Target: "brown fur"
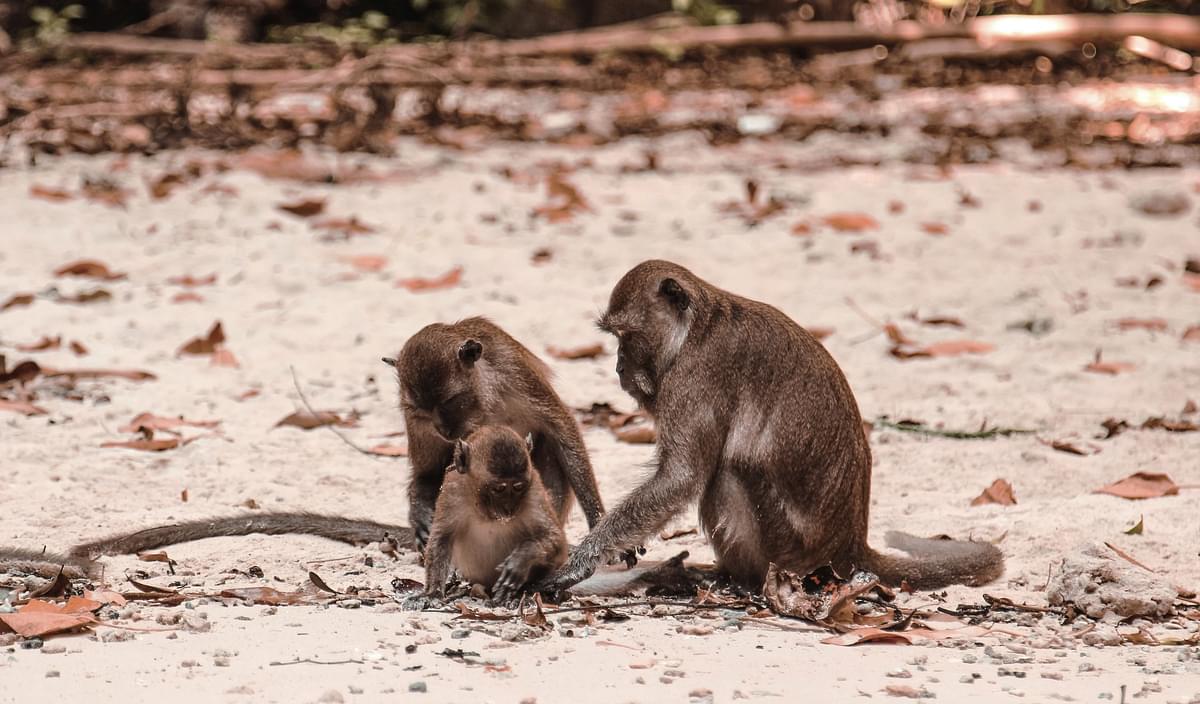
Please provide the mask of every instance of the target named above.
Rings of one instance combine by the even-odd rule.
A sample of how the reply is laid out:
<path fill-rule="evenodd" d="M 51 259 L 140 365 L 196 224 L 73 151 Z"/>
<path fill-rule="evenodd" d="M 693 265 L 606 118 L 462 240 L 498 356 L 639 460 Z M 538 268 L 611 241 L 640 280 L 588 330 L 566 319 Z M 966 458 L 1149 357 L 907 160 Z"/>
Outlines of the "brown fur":
<path fill-rule="evenodd" d="M 928 541 L 903 534 L 889 534 L 889 542 L 912 553 L 909 559 L 875 553 L 867 543 L 871 455 L 855 399 L 838 365 L 814 337 L 775 308 L 716 288 L 677 264 L 648 260 L 628 272 L 615 287 L 599 327 L 619 337 L 617 371 L 623 388 L 654 416 L 658 433 L 656 473 L 603 518 L 572 554 L 568 564 L 542 587 L 562 589 L 590 575 L 606 551 L 638 543 L 698 498 L 701 522 L 716 552 L 719 567 L 747 585 L 761 587 L 769 562 L 803 574 L 828 563 L 842 573 L 858 566 L 877 572 L 884 582 L 929 589 L 952 583 L 981 584 L 997 578 L 1003 569 L 1002 555 L 993 544 L 955 541 Z"/>
<path fill-rule="evenodd" d="M 511 428 L 487 425 L 475 431 L 465 440 L 457 440 L 452 467 L 448 468 L 437 502 L 426 556 L 426 593 L 443 597 L 452 567 L 466 580 L 491 589 L 497 601 L 508 601 L 532 580 L 540 580 L 566 561 L 568 544 L 562 526 L 564 516 L 555 510 L 537 472 L 533 472 L 527 445 Z"/>
<path fill-rule="evenodd" d="M 583 441 L 574 418 L 552 388 L 548 366 L 517 341 L 484 317 L 474 317 L 452 324 L 431 324 L 408 339 L 395 363 L 407 433 L 412 479 L 409 487 L 410 519 L 420 548 L 427 538 L 445 468 L 452 462 L 453 442 L 486 425 L 511 427 L 520 437 L 531 433 L 534 441 L 532 459 L 561 523 L 567 518 L 573 495 L 577 497 L 590 527 L 596 526 L 604 510 Z"/>
<path fill-rule="evenodd" d="M 89 560 L 76 556 L 55 554 L 42 550 L 34 550 L 18 548 L 0 547 L 0 572 L 14 571 L 37 575 L 48 578 L 55 578 L 60 572 L 69 579 L 79 579 L 91 576 L 96 565 Z"/>
<path fill-rule="evenodd" d="M 414 548 L 413 532 L 409 527 L 303 512 L 273 512 L 204 519 L 161 526 L 84 543 L 71 548 L 70 555 L 91 559 L 101 555 L 131 554 L 153 549 L 207 538 L 256 534 L 278 535 L 287 534 L 306 534 L 357 545 L 392 539 L 401 547 Z"/>

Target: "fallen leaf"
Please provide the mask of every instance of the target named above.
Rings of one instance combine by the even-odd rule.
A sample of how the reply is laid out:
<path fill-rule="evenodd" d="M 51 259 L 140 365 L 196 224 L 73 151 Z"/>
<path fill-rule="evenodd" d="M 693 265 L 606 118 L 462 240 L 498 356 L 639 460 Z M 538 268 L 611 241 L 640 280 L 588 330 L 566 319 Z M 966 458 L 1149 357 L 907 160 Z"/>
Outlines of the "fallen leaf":
<path fill-rule="evenodd" d="M 174 276 L 167 279 L 168 284 L 190 287 L 205 286 L 215 284 L 218 277 L 216 272 L 205 276 L 197 277 L 189 275 Z"/>
<path fill-rule="evenodd" d="M 323 198 L 308 198 L 285 203 L 278 204 L 277 208 L 284 211 L 303 218 L 313 217 L 320 214 L 324 211 L 327 201 Z"/>
<path fill-rule="evenodd" d="M 1181 415 L 1188 415 L 1196 413 L 1200 408 L 1194 400 L 1189 399 L 1185 402 L 1184 406 L 1181 411 Z"/>
<path fill-rule="evenodd" d="M 903 213 L 905 210 L 905 205 L 902 201 L 892 200 L 888 204 L 888 210 L 890 214 L 897 215 Z"/>
<path fill-rule="evenodd" d="M 981 636 L 1005 632 L 978 626 L 967 626 L 960 628 L 932 629 L 919 627 L 914 627 L 904 631 L 890 631 L 872 627 L 854 629 L 844 633 L 826 638 L 819 642 L 825 644 L 851 646 L 864 643 L 895 643 L 910 644 L 954 638 L 977 638 Z"/>
<path fill-rule="evenodd" d="M 87 599 L 103 604 L 110 604 L 118 606 L 122 606 L 127 604 L 127 599 L 120 593 L 108 590 L 101 589 L 99 590 L 84 590 L 82 598 Z"/>
<path fill-rule="evenodd" d="M 541 217 L 550 223 L 562 222 L 571 218 L 578 212 L 585 212 L 590 211 L 591 207 L 576 187 L 568 182 L 561 171 L 554 171 L 546 177 L 546 187 L 548 200 L 546 204 L 534 208 L 533 213 L 535 217 Z"/>
<path fill-rule="evenodd" d="M 54 275 L 60 277 L 69 276 L 110 281 L 121 280 L 127 276 L 123 273 L 114 273 L 104 263 L 94 260 L 85 259 L 72 262 L 62 266 L 54 271 Z"/>
<path fill-rule="evenodd" d="M 404 288 L 412 292 L 422 292 L 436 290 L 455 286 L 461 282 L 463 268 L 459 266 L 438 277 L 428 278 L 422 278 L 418 277 L 401 279 L 396 282 L 397 287 Z"/>
<path fill-rule="evenodd" d="M 655 428 L 652 424 L 647 423 L 620 427 L 613 430 L 614 435 L 619 441 L 632 444 L 651 444 L 656 442 L 657 436 Z"/>
<path fill-rule="evenodd" d="M 348 219 L 340 218 L 329 218 L 310 223 L 312 228 L 325 231 L 329 233 L 322 238 L 327 240 L 338 239 L 348 239 L 356 235 L 374 233 L 376 228 L 359 220 L 355 216 Z"/>
<path fill-rule="evenodd" d="M 335 183 L 378 182 L 388 177 L 377 173 L 365 167 L 351 169 L 328 165 L 313 156 L 295 149 L 263 150 L 252 151 L 241 156 L 235 163 L 235 167 L 256 173 L 265 178 L 291 181 L 326 184 Z"/>
<path fill-rule="evenodd" d="M 1116 321 L 1116 324 L 1119 330 L 1124 331 L 1139 329 L 1156 332 L 1166 332 L 1168 325 L 1166 320 L 1159 318 L 1144 319 L 1134 318 L 1123 318 Z"/>
<path fill-rule="evenodd" d="M 371 454 L 393 457 L 405 457 L 409 454 L 407 445 L 378 444 L 368 449 Z"/>
<path fill-rule="evenodd" d="M 0 307 L 0 311 L 4 311 L 16 307 L 20 307 L 29 305 L 34 301 L 35 297 L 33 294 L 14 294 L 7 299 Z"/>
<path fill-rule="evenodd" d="M 548 346 L 547 351 L 550 356 L 562 360 L 568 360 L 591 359 L 600 356 L 603 352 L 603 346 L 600 342 L 592 344 L 569 348 L 562 348 L 554 346 Z"/>
<path fill-rule="evenodd" d="M 204 337 L 198 337 L 188 341 L 178 350 L 177 355 L 209 355 L 214 353 L 218 347 L 226 340 L 221 322 L 217 320 Z"/>
<path fill-rule="evenodd" d="M 69 344 L 70 349 L 76 356 L 86 356 L 89 352 L 88 348 L 78 341 L 73 340 Z"/>
<path fill-rule="evenodd" d="M 261 389 L 250 389 L 239 394 L 236 398 L 239 401 L 243 401 L 259 396 L 261 393 Z"/>
<path fill-rule="evenodd" d="M 1134 370 L 1136 367 L 1132 363 L 1120 362 L 1102 361 L 1097 354 L 1096 359 L 1084 367 L 1085 371 L 1110 375 L 1116 375 L 1125 372 Z"/>
<path fill-rule="evenodd" d="M 142 413 L 133 418 L 129 423 L 118 428 L 119 432 L 172 431 L 180 427 L 196 427 L 209 429 L 216 428 L 221 424 L 221 420 L 194 421 L 185 419 L 181 416 L 177 417 L 165 417 L 156 415 L 152 413 Z"/>
<path fill-rule="evenodd" d="M 1156 498 L 1179 494 L 1179 488 L 1166 473 L 1138 472 L 1137 473 L 1094 491 L 1093 493 L 1109 494 L 1121 498 L 1133 500 Z"/>
<path fill-rule="evenodd" d="M 943 223 L 937 222 L 926 222 L 921 224 L 921 228 L 925 233 L 933 235 L 945 235 L 949 234 L 949 227 Z"/>
<path fill-rule="evenodd" d="M 1183 334 L 1181 340 L 1189 342 L 1200 342 L 1200 325 L 1194 325 L 1187 328 Z"/>
<path fill-rule="evenodd" d="M 1071 442 L 1059 440 L 1045 440 L 1039 439 L 1039 442 L 1050 447 L 1055 450 L 1070 454 L 1081 456 L 1087 456 L 1096 454 L 1100 451 L 1098 447 L 1089 444 L 1088 448 L 1083 448 Z"/>
<path fill-rule="evenodd" d="M 539 265 L 547 263 L 553 259 L 553 250 L 545 246 L 534 251 L 531 257 L 531 262 L 535 265 Z"/>
<path fill-rule="evenodd" d="M 35 184 L 30 187 L 29 196 L 53 202 L 61 202 L 70 200 L 75 197 L 70 193 L 62 189 L 45 186 L 39 184 Z"/>
<path fill-rule="evenodd" d="M 997 504 L 1005 506 L 1014 505 L 1017 503 L 1012 486 L 1007 480 L 1001 479 L 997 479 L 977 497 L 971 501 L 971 506 L 975 506 L 987 504 Z"/>
<path fill-rule="evenodd" d="M 915 310 L 907 316 L 909 319 L 924 325 L 935 327 L 944 327 L 965 328 L 964 324 L 959 318 L 947 316 L 935 316 L 921 317 L 917 315 Z"/>
<path fill-rule="evenodd" d="M 99 622 L 91 612 L 102 605 L 98 602 L 78 597 L 73 597 L 63 606 L 39 600 L 31 600 L 14 613 L 0 613 L 0 621 L 22 637 L 33 638 L 71 630 Z"/>
<path fill-rule="evenodd" d="M 124 441 L 112 441 L 101 443 L 101 448 L 121 448 L 152 452 L 161 452 L 179 447 L 182 443 L 181 438 L 177 437 L 162 439 L 144 439 Z"/>
<path fill-rule="evenodd" d="M 822 221 L 828 226 L 839 232 L 848 232 L 853 233 L 879 229 L 879 223 L 872 217 L 864 213 L 844 212 L 830 214 L 823 217 Z"/>
<path fill-rule="evenodd" d="M 156 551 L 154 552 L 141 552 L 137 553 L 138 560 L 146 562 L 153 562 L 172 563 L 173 561 L 165 551 Z"/>
<path fill-rule="evenodd" d="M 94 289 L 73 295 L 59 295 L 56 300 L 60 302 L 68 303 L 85 304 L 107 301 L 112 299 L 112 294 L 108 291 L 104 289 Z"/>
<path fill-rule="evenodd" d="M 158 378 L 152 373 L 138 370 L 123 370 L 87 368 L 79 369 L 59 369 L 44 367 L 40 370 L 45 376 L 52 377 L 64 376 L 77 379 L 84 378 L 92 379 L 114 377 L 137 381 L 154 380 Z"/>
<path fill-rule="evenodd" d="M 792 226 L 790 231 L 792 235 L 799 236 L 810 236 L 813 232 L 813 228 L 808 222 L 799 222 Z"/>
<path fill-rule="evenodd" d="M 1139 521 L 1133 526 L 1123 532 L 1128 535 L 1142 535 L 1144 532 L 1144 515 L 1139 517 Z"/>
<path fill-rule="evenodd" d="M 27 416 L 46 415 L 48 411 L 31 403 L 19 401 L 15 401 L 0 399 L 0 411 L 9 411 L 19 413 Z"/>
<path fill-rule="evenodd" d="M 115 207 L 124 207 L 128 198 L 132 194 L 129 190 L 122 187 L 117 183 L 106 178 L 86 178 L 81 187 L 81 194 L 90 201 L 96 202 Z"/>
<path fill-rule="evenodd" d="M 156 200 L 161 200 L 167 198 L 175 188 L 187 182 L 188 178 L 182 173 L 173 171 L 164 173 L 147 184 L 148 190 L 151 196 Z"/>
<path fill-rule="evenodd" d="M 366 273 L 370 273 L 382 271 L 385 267 L 388 261 L 388 257 L 377 255 L 358 255 L 354 256 L 345 256 L 341 259 L 346 262 L 359 271 Z"/>
<path fill-rule="evenodd" d="M 19 383 L 27 383 L 41 374 L 45 373 L 43 368 L 35 362 L 31 360 L 26 360 L 19 363 L 10 370 L 5 369 L 4 359 L 3 355 L 0 355 L 0 384 L 16 381 Z"/>
<path fill-rule="evenodd" d="M 333 425 L 341 427 L 352 427 L 357 424 L 358 417 L 354 414 L 343 420 L 337 413 L 330 411 L 316 411 L 315 414 L 305 410 L 292 413 L 281 420 L 273 427 L 290 426 L 308 430 L 327 425 Z"/>
<path fill-rule="evenodd" d="M 43 351 L 60 348 L 61 344 L 61 336 L 57 336 L 52 338 L 48 336 L 43 336 L 38 342 L 23 345 L 19 344 L 14 346 L 18 351 L 25 352 L 30 352 Z"/>
<path fill-rule="evenodd" d="M 200 295 L 191 291 L 185 291 L 177 294 L 172 297 L 171 302 L 176 304 L 190 302 L 203 302 L 205 299 Z"/>
<path fill-rule="evenodd" d="M 1194 422 L 1186 420 L 1181 420 L 1175 421 L 1166 419 L 1162 417 L 1154 417 L 1146 419 L 1142 424 L 1140 428 L 1145 430 L 1152 429 L 1162 429 L 1171 432 L 1193 432 L 1200 430 L 1200 426 Z"/>
<path fill-rule="evenodd" d="M 838 575 L 828 565 L 803 576 L 796 572 L 781 568 L 773 562 L 769 564 L 762 591 L 768 607 L 777 614 L 828 625 L 837 622 L 849 622 L 853 617 L 853 609 L 856 599 L 879 588 L 879 577 L 869 572 L 859 570 L 846 579 Z"/>
<path fill-rule="evenodd" d="M 1109 439 L 1127 430 L 1130 426 L 1126 421 L 1113 418 L 1109 418 L 1101 423 L 1107 434 L 1101 436 L 1097 436 L 1097 439 Z"/>
<path fill-rule="evenodd" d="M 977 354 L 986 353 L 994 350 L 994 346 L 990 344 L 971 340 L 952 340 L 932 344 L 922 349 L 932 357 L 947 356 L 955 356 L 963 354 Z"/>
<path fill-rule="evenodd" d="M 1184 284 L 1193 291 L 1200 292 L 1200 275 L 1187 273 L 1183 277 Z"/>
<path fill-rule="evenodd" d="M 890 322 L 885 324 L 883 329 L 889 340 L 896 345 L 911 345 L 916 343 L 913 340 L 905 335 L 895 323 Z"/>

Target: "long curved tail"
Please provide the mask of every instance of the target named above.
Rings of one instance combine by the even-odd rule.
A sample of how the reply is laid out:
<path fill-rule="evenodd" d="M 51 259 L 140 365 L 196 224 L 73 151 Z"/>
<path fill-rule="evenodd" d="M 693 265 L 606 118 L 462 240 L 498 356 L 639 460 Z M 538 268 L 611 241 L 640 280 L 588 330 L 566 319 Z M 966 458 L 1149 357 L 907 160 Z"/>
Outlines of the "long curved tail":
<path fill-rule="evenodd" d="M 416 549 L 413 531 L 408 527 L 306 512 L 276 512 L 211 518 L 156 527 L 76 545 L 69 552 L 70 556 L 91 559 L 101 555 L 131 554 L 148 550 L 206 538 L 260 534 L 274 535 L 293 534 L 311 535 L 341 542 L 359 545 L 391 538 L 405 549 Z"/>
<path fill-rule="evenodd" d="M 953 584 L 979 586 L 995 580 L 1003 573 L 1004 565 L 1003 554 L 994 544 L 983 542 L 922 538 L 898 531 L 890 531 L 885 536 L 885 544 L 910 554 L 905 557 L 882 554 L 868 548 L 863 558 L 863 566 L 878 575 L 884 584 L 899 585 L 904 582 L 914 589 L 928 590 L 941 588 Z"/>
<path fill-rule="evenodd" d="M 0 547 L 0 571 L 15 570 L 48 578 L 53 578 L 60 572 L 69 579 L 78 579 L 90 576 L 95 566 L 91 560 L 77 555 L 63 555 L 44 551 L 18 548 Z"/>

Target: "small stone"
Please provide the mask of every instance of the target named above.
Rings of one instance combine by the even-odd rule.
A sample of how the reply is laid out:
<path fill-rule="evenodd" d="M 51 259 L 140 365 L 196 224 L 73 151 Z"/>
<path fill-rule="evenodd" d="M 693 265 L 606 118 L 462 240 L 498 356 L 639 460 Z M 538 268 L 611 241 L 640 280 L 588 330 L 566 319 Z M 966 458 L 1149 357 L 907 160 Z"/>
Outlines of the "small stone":
<path fill-rule="evenodd" d="M 713 704 L 714 698 L 713 693 L 711 690 L 704 688 L 698 688 L 689 692 L 689 704 Z"/>
<path fill-rule="evenodd" d="M 48 655 L 57 654 L 61 654 L 66 652 L 66 647 L 59 643 L 52 643 L 54 644 L 45 645 L 41 648 L 41 652 Z"/>
<path fill-rule="evenodd" d="M 678 633 L 701 636 L 713 634 L 714 630 L 711 626 L 705 625 L 683 624 L 676 629 Z"/>
<path fill-rule="evenodd" d="M 321 704 L 339 704 L 345 701 L 340 691 L 335 690 L 328 690 L 317 699 L 317 702 Z"/>
<path fill-rule="evenodd" d="M 427 684 L 423 681 L 417 681 L 409 684 L 408 691 L 413 692 L 418 692 L 423 693 L 427 692 Z"/>
<path fill-rule="evenodd" d="M 214 666 L 221 667 L 229 667 L 231 662 L 230 658 L 226 657 L 214 657 Z"/>
<path fill-rule="evenodd" d="M 181 662 L 179 666 L 186 668 L 194 668 L 199 666 L 199 663 L 195 660 L 189 659 Z"/>
<path fill-rule="evenodd" d="M 350 694 L 361 694 L 364 692 L 363 688 L 353 685 L 348 686 L 348 690 Z"/>
<path fill-rule="evenodd" d="M 60 678 L 60 672 L 56 670 L 48 670 L 45 675 L 46 678 Z"/>
<path fill-rule="evenodd" d="M 456 629 L 451 632 L 450 637 L 453 639 L 465 639 L 471 635 L 471 631 L 466 629 Z"/>
<path fill-rule="evenodd" d="M 959 678 L 959 682 L 969 684 L 973 683 L 976 679 L 971 675 L 963 675 Z"/>
<path fill-rule="evenodd" d="M 900 668 L 889 671 L 886 674 L 886 676 L 892 678 L 911 678 L 912 676 L 911 672 L 906 669 Z"/>
<path fill-rule="evenodd" d="M 1058 672 L 1041 672 L 1040 677 L 1044 679 L 1060 680 L 1064 679 L 1062 673 Z"/>
<path fill-rule="evenodd" d="M 1095 671 L 1097 667 L 1093 664 L 1088 662 L 1084 662 L 1079 664 L 1077 671 L 1081 673 Z"/>
<path fill-rule="evenodd" d="M 39 649 L 43 647 L 44 641 L 40 638 L 35 637 L 20 641 L 20 649 Z"/>
<path fill-rule="evenodd" d="M 669 677 L 665 676 L 660 676 L 659 679 L 660 682 L 666 684 L 670 684 L 674 682 L 674 678 Z"/>
<path fill-rule="evenodd" d="M 345 609 L 359 609 L 362 605 L 362 601 L 358 599 L 346 599 L 348 600 L 339 601 L 338 606 Z"/>
<path fill-rule="evenodd" d="M 973 654 L 965 654 L 962 658 L 962 662 L 970 664 L 976 663 L 979 659 Z"/>
<path fill-rule="evenodd" d="M 678 678 L 682 678 L 686 675 L 683 671 L 675 669 L 669 669 L 664 671 L 664 675 L 669 677 Z"/>

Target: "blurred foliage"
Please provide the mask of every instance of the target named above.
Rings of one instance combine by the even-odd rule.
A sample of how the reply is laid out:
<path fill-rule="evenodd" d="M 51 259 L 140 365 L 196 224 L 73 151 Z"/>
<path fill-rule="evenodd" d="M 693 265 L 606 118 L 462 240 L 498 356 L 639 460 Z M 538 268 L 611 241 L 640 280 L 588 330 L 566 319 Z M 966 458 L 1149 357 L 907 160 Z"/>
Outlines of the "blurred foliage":
<path fill-rule="evenodd" d="M 33 38 L 39 42 L 49 44 L 60 40 L 71 32 L 71 21 L 83 18 L 86 14 L 83 6 L 79 4 L 70 4 L 58 9 L 41 6 L 36 6 L 29 9 L 29 18 L 34 24 L 32 31 Z"/>

